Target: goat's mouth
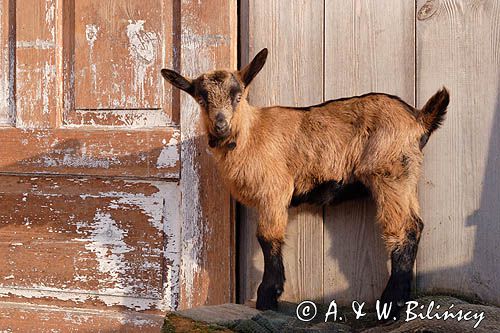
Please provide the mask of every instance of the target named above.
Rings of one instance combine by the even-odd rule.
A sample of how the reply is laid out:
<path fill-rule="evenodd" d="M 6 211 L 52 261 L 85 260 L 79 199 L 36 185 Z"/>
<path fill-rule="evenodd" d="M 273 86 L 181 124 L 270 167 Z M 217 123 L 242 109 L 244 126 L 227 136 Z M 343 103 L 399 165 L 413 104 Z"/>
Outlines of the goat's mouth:
<path fill-rule="evenodd" d="M 217 127 L 213 128 L 213 135 L 219 139 L 223 139 L 229 136 L 230 132 L 230 128 L 229 126 L 226 126 L 222 127 Z"/>

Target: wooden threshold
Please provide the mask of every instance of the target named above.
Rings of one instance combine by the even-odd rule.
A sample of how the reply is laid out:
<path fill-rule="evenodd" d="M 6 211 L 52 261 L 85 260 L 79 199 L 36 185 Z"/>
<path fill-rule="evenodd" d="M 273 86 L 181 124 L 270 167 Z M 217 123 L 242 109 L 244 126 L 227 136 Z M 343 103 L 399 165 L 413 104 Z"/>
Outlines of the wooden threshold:
<path fill-rule="evenodd" d="M 12 302 L 0 302 L 0 329 L 4 332 L 37 332 L 41 333 L 48 332 L 140 332 L 144 333 L 151 332 L 159 332 L 162 326 L 164 318 L 162 315 L 145 314 L 133 311 L 120 311 L 98 310 L 41 305 L 32 306 L 28 304 Z"/>

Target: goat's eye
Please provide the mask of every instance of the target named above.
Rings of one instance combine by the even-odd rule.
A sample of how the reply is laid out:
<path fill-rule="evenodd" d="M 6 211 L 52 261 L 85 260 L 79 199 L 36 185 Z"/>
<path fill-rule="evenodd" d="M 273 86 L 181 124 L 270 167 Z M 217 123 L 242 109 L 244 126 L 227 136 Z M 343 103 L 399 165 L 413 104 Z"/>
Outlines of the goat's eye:
<path fill-rule="evenodd" d="M 241 94 L 237 94 L 239 95 L 236 95 L 235 100 L 236 103 L 239 103 L 241 100 Z"/>
<path fill-rule="evenodd" d="M 199 98 L 198 100 L 197 98 L 197 102 L 201 105 L 199 106 L 206 107 L 206 102 L 201 98 Z"/>

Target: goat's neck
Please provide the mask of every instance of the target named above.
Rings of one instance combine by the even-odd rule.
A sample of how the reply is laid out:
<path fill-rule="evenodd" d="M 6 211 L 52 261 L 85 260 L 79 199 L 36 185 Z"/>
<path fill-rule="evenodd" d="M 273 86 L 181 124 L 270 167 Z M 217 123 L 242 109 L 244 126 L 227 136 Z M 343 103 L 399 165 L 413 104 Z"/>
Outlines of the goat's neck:
<path fill-rule="evenodd" d="M 224 140 L 224 143 L 220 145 L 215 149 L 216 153 L 220 158 L 224 159 L 228 151 L 235 149 L 239 152 L 244 152 L 250 140 L 252 133 L 252 128 L 255 122 L 258 108 L 251 105 L 244 99 L 240 103 L 238 113 L 233 119 L 232 130 L 230 136 Z M 231 148 L 234 143 L 235 146 Z"/>
<path fill-rule="evenodd" d="M 235 123 L 235 130 L 237 138 L 236 143 L 242 147 L 240 148 L 245 148 L 250 138 L 252 132 L 252 128 L 255 122 L 258 108 L 255 107 L 249 104 L 246 99 L 245 99 L 240 102 L 240 107 L 237 121 Z"/>

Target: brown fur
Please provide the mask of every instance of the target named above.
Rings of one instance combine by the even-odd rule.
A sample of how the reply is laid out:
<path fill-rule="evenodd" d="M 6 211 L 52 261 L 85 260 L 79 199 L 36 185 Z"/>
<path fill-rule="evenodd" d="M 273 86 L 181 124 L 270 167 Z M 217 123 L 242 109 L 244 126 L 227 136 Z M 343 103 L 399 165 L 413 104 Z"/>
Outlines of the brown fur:
<path fill-rule="evenodd" d="M 423 111 L 415 109 L 394 96 L 382 94 L 369 94 L 357 97 L 330 101 L 306 108 L 276 106 L 259 108 L 248 104 L 246 100 L 249 72 L 252 80 L 263 65 L 261 52 L 246 68 L 239 72 L 217 71 L 205 74 L 193 81 L 194 90 L 191 94 L 199 101 L 201 86 L 208 96 L 208 101 L 201 103 L 203 116 L 207 131 L 211 136 L 217 136 L 213 129 L 215 116 L 221 112 L 230 124 L 229 134 L 219 138 L 213 150 L 221 175 L 238 201 L 246 205 L 255 207 L 259 210 L 258 237 L 280 245 L 284 240 L 287 221 L 287 212 L 293 195 L 305 194 L 319 184 L 329 181 L 348 183 L 359 181 L 369 188 L 377 206 L 377 219 L 381 226 L 386 246 L 391 252 L 404 246 L 409 234 L 416 235 L 417 243 L 421 232 L 417 194 L 417 183 L 422 163 L 421 139 L 437 128 L 443 119 L 448 101 L 448 94 L 445 88 L 430 99 Z M 234 77 L 241 87 L 241 99 L 236 105 L 230 97 L 229 88 Z M 230 150 L 228 143 L 235 143 Z"/>

